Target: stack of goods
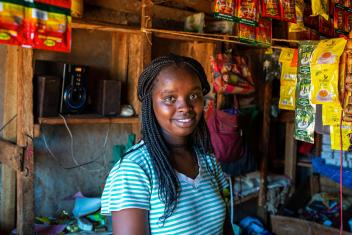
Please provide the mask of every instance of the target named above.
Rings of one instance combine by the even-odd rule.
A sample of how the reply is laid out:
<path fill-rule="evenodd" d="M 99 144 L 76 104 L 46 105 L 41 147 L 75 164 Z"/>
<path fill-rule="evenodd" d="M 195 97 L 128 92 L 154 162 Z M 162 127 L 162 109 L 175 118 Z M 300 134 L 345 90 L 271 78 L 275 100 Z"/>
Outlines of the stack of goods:
<path fill-rule="evenodd" d="M 322 148 L 321 157 L 325 162 L 325 164 L 330 165 L 336 166 L 340 166 L 340 150 L 337 150 L 331 149 L 331 145 L 330 136 L 329 134 L 324 134 L 322 140 Z M 343 160 L 343 167 L 346 168 L 352 168 L 352 153 L 350 152 L 344 151 L 342 152 Z"/>
<path fill-rule="evenodd" d="M 316 222 L 323 224 L 327 226 L 331 226 L 338 227 L 339 225 L 339 212 L 340 206 L 339 201 L 339 197 L 338 193 L 319 193 L 314 195 L 309 202 L 302 211 L 299 217 L 304 219 Z M 348 196 L 344 196 L 343 204 L 342 209 L 346 210 L 351 207 L 352 203 L 352 197 Z"/>
<path fill-rule="evenodd" d="M 4 43 L 14 45 L 39 49 L 51 50 L 63 52 L 69 52 L 71 47 L 71 17 L 70 12 L 71 4 L 71 0 L 62 0 L 58 1 L 46 0 L 19 0 L 17 1 L 0 1 L 0 43 Z"/>

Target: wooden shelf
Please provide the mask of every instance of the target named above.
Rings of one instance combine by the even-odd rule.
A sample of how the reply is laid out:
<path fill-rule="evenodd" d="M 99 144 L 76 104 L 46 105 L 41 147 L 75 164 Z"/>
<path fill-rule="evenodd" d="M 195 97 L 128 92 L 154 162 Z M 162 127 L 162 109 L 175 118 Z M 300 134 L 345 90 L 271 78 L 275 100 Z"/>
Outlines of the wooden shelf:
<path fill-rule="evenodd" d="M 256 193 L 252 193 L 244 197 L 235 197 L 235 198 L 234 201 L 235 199 L 234 204 L 237 205 L 243 203 L 256 198 L 259 196 L 259 192 L 254 192 Z"/>
<path fill-rule="evenodd" d="M 130 26 L 122 25 L 111 24 L 98 22 L 75 18 L 73 18 L 72 23 L 72 28 L 75 29 L 97 30 L 102 31 L 115 32 L 134 33 L 141 33 L 141 32 L 140 28 Z"/>
<path fill-rule="evenodd" d="M 75 115 L 73 116 L 65 116 L 65 118 L 67 122 L 67 124 L 73 125 L 84 124 L 106 124 L 110 123 L 115 124 L 138 124 L 139 122 L 139 117 L 136 116 L 132 117 L 101 117 L 94 115 Z M 38 120 L 39 124 L 44 125 L 64 125 L 64 120 L 60 117 L 49 117 L 45 118 L 38 118 Z"/>
<path fill-rule="evenodd" d="M 311 168 L 312 166 L 311 162 L 309 161 L 299 161 L 298 160 L 297 165 L 301 167 Z"/>

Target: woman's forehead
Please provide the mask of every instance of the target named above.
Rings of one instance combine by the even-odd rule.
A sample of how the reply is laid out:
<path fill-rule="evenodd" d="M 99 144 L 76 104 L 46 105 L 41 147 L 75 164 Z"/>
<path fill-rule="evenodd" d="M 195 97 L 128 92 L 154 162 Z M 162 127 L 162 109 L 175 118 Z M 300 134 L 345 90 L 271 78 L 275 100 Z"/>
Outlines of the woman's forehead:
<path fill-rule="evenodd" d="M 196 74 L 196 73 L 188 69 L 178 67 L 174 67 L 172 68 L 167 68 L 162 70 L 158 75 L 155 80 L 155 82 L 154 86 L 158 86 L 159 85 L 163 86 L 168 85 L 172 85 L 176 83 L 181 83 L 180 85 L 184 84 L 185 85 L 192 84 L 196 86 L 200 86 L 201 88 L 201 83 L 199 78 Z"/>

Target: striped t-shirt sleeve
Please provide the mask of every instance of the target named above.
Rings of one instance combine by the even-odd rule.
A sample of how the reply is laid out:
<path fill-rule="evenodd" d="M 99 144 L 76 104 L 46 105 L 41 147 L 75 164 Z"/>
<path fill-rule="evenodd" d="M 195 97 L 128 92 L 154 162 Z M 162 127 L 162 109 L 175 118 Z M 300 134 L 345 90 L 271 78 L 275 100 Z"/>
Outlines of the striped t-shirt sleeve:
<path fill-rule="evenodd" d="M 101 209 L 101 213 L 106 215 L 110 215 L 114 211 L 119 211 L 123 209 L 132 208 L 136 208 L 148 210 L 150 209 L 150 198 L 151 190 L 150 181 L 144 170 L 136 163 L 128 158 L 124 158 L 121 162 L 114 166 L 109 175 L 106 181 L 106 184 L 102 196 Z"/>

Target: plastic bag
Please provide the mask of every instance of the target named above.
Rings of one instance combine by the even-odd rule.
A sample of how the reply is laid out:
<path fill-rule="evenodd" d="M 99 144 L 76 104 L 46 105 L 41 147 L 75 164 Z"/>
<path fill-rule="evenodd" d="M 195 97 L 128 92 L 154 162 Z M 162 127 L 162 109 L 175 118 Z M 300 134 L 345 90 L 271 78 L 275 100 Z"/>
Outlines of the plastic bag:
<path fill-rule="evenodd" d="M 304 25 L 303 15 L 304 9 L 304 1 L 302 0 L 296 0 L 295 4 L 296 18 L 296 23 L 289 23 L 289 32 L 300 32 L 305 31 L 307 30 Z"/>
<path fill-rule="evenodd" d="M 328 0 L 312 0 L 312 15 L 315 16 L 320 15 L 326 19 L 327 20 L 329 20 L 329 7 Z"/>
<path fill-rule="evenodd" d="M 340 132 L 340 125 L 336 126 L 330 126 L 330 131 L 331 149 L 334 150 L 339 150 L 341 149 Z M 343 126 L 345 125 L 341 126 L 342 136 L 342 149 L 343 151 L 347 151 L 349 149 L 350 143 L 350 139 L 352 135 L 352 127 L 350 126 Z"/>

